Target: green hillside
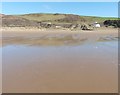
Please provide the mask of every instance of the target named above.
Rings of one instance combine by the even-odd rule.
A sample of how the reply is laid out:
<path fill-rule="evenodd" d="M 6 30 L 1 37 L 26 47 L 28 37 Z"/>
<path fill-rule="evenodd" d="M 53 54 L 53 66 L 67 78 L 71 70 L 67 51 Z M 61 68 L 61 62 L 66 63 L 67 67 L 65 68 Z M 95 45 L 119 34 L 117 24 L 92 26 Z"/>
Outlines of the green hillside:
<path fill-rule="evenodd" d="M 87 22 L 85 23 L 89 22 L 87 23 L 98 22 L 102 22 L 106 20 L 116 20 L 119 18 L 109 17 L 100 17 L 86 16 L 82 16 L 70 14 L 57 14 L 59 13 L 53 14 L 48 14 L 38 13 L 34 13 L 36 14 L 31 14 L 17 15 L 16 16 L 24 18 L 29 20 L 38 21 L 36 22 L 45 21 L 49 21 L 55 23 L 76 23 Z"/>
<path fill-rule="evenodd" d="M 57 14 L 59 13 L 51 14 L 36 13 L 32 14 L 34 13 L 30 14 L 16 15 L 1 15 L 2 17 L 2 26 L 13 27 L 28 27 L 26 26 L 31 27 L 31 26 L 34 27 L 46 27 L 44 28 L 53 27 L 60 26 L 64 28 L 76 27 L 80 27 L 81 26 L 82 28 L 82 25 L 93 25 L 94 22 L 97 22 L 101 24 L 101 26 L 109 26 L 120 27 L 120 20 L 117 19 L 119 18 L 105 17 L 101 17 L 87 16 L 83 16 L 71 14 Z"/>

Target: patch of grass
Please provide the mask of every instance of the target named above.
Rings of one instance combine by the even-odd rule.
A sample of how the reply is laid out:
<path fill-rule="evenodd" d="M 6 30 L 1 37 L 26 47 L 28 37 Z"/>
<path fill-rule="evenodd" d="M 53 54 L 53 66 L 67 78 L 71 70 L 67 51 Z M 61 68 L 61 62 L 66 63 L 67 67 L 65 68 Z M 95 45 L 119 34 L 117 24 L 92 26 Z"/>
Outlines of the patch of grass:
<path fill-rule="evenodd" d="M 64 21 L 64 20 L 67 16 L 67 18 L 73 16 L 74 19 L 75 17 L 75 22 L 78 23 L 79 23 L 83 20 L 85 19 L 86 24 L 87 23 L 100 22 L 104 22 L 106 20 L 118 20 L 118 18 L 112 17 L 102 17 L 88 16 L 78 16 L 80 17 L 79 20 L 76 20 L 76 15 L 70 14 L 56 14 L 58 13 L 54 14 L 50 13 L 49 14 L 43 13 L 36 13 L 34 14 L 30 14 L 16 15 L 16 16 L 24 18 L 29 20 L 33 20 L 38 22 L 43 21 L 49 21 L 47 22 L 51 21 L 49 22 L 59 23 L 63 23 L 61 22 L 65 23 L 69 23 L 67 22 Z M 56 21 L 59 19 L 63 19 L 63 21 L 61 20 L 63 22 Z"/>
<path fill-rule="evenodd" d="M 25 18 L 29 20 L 40 21 L 53 21 L 57 19 L 61 19 L 65 17 L 64 15 L 60 15 L 48 14 L 41 14 L 35 15 L 37 14 L 29 14 L 25 15 L 17 15 L 20 17 Z"/>

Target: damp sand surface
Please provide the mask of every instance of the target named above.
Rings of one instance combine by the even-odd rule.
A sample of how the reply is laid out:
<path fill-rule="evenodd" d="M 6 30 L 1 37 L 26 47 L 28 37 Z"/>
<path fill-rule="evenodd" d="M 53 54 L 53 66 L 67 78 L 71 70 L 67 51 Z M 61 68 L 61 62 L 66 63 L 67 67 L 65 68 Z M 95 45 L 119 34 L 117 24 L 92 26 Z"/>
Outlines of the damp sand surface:
<path fill-rule="evenodd" d="M 118 89 L 118 49 L 117 32 L 107 32 L 103 33 L 99 32 L 75 32 L 65 33 L 58 31 L 58 33 L 50 32 L 52 33 L 44 32 L 36 32 L 36 34 L 32 32 L 29 34 L 25 32 L 11 32 L 5 31 L 3 34 L 3 45 L 0 49 L 2 49 L 3 57 L 3 92 L 6 93 L 117 93 Z"/>
<path fill-rule="evenodd" d="M 13 31 L 14 30 L 9 30 L 9 29 L 2 31 L 2 37 L 0 39 L 0 44 L 1 46 L 12 45 L 31 45 L 36 46 L 34 45 L 43 46 L 49 46 L 53 45 L 53 46 L 70 45 L 77 45 L 75 44 L 80 45 L 78 44 L 93 42 L 91 43 L 98 41 L 96 42 L 102 41 L 106 41 L 117 40 L 118 38 L 118 29 L 108 29 L 110 28 L 106 29 L 107 28 L 103 29 L 99 29 L 99 30 L 97 29 L 93 31 L 85 31 L 79 30 L 75 31 L 65 30 L 49 29 L 45 30 L 39 30 L 33 31 L 35 30 L 28 30 L 30 31 L 26 30 L 18 29 L 17 31 L 17 29 Z M 2 42 L 1 40 L 2 38 Z"/>

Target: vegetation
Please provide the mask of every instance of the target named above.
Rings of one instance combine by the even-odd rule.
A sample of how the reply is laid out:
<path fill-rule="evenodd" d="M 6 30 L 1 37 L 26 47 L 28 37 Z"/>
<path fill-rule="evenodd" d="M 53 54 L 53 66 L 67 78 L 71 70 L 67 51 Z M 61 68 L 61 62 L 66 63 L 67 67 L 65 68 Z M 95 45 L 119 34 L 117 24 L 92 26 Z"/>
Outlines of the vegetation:
<path fill-rule="evenodd" d="M 117 28 L 119 27 L 120 29 L 120 20 L 106 20 L 105 22 L 104 20 L 104 24 L 106 27 L 111 26 L 115 26 L 113 27 Z"/>
<path fill-rule="evenodd" d="M 118 18 L 110 17 L 100 17 L 86 16 L 82 16 L 70 14 L 58 14 L 60 13 L 52 14 L 41 14 L 43 13 L 39 14 L 35 13 L 37 14 L 31 14 L 17 15 L 16 16 L 24 18 L 29 20 L 40 21 L 45 21 L 43 22 L 48 21 L 55 23 L 57 22 L 58 23 L 62 23 L 60 22 L 64 23 L 62 22 L 66 23 L 70 23 L 73 22 L 71 23 L 75 22 L 73 23 L 87 22 L 88 23 L 99 22 L 99 23 L 104 21 L 107 20 L 118 20 Z"/>
<path fill-rule="evenodd" d="M 20 27 L 24 27 L 28 26 L 37 27 L 43 27 L 47 28 L 54 27 L 58 26 L 64 28 L 70 28 L 72 29 L 81 27 L 83 24 L 84 28 L 82 29 L 86 29 L 89 25 L 91 25 L 95 22 L 97 22 L 101 24 L 101 25 L 112 26 L 116 27 L 120 27 L 120 20 L 119 22 L 118 18 L 114 18 L 100 17 L 86 16 L 82 16 L 71 14 L 58 14 L 60 13 L 51 14 L 35 13 L 34 14 L 30 14 L 16 15 L 2 15 L 2 26 L 17 27 L 15 26 Z"/>

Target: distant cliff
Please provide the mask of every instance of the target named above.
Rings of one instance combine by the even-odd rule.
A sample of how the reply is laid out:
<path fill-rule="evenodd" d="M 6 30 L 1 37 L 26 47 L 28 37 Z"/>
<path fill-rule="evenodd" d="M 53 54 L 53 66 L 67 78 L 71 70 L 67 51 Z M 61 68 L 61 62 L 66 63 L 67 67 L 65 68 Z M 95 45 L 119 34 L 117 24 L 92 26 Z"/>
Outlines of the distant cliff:
<path fill-rule="evenodd" d="M 119 24 L 120 22 L 116 19 L 118 18 L 114 18 L 98 17 L 86 16 L 82 16 L 71 14 L 58 14 L 60 13 L 53 14 L 49 14 L 38 13 L 34 14 L 30 14 L 16 15 L 6 15 L 2 14 L 0 15 L 2 18 L 2 26 L 5 27 L 43 27 L 48 28 L 52 27 L 59 26 L 66 28 L 69 28 L 75 26 L 73 27 L 78 27 L 80 25 L 87 24 L 87 25 L 91 24 L 95 22 L 97 22 L 104 25 L 116 25 L 114 26 L 118 27 L 120 26 Z M 112 24 L 111 22 L 112 20 Z"/>

